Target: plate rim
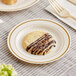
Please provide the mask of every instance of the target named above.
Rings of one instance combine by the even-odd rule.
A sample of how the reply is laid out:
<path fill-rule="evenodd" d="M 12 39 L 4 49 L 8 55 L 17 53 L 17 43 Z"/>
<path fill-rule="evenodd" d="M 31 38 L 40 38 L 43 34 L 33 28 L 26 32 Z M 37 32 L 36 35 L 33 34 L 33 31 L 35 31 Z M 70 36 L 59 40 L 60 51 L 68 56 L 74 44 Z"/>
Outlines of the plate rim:
<path fill-rule="evenodd" d="M 4 12 L 8 12 L 19 11 L 25 9 L 26 9 L 33 6 L 34 5 L 41 0 L 35 0 L 34 2 L 29 5 L 25 7 L 25 6 L 20 8 L 14 9 L 10 10 L 12 9 L 5 9 L 7 10 L 3 9 L 0 9 L 0 11 Z"/>
<path fill-rule="evenodd" d="M 20 60 L 22 60 L 22 61 L 34 64 L 44 64 L 56 61 L 63 57 L 67 52 L 70 46 L 70 36 L 67 30 L 62 26 L 56 22 L 50 20 L 44 19 L 33 19 L 29 20 L 22 22 L 14 27 L 9 33 L 8 35 L 7 42 L 7 43 L 9 50 L 11 53 L 13 55 Z M 32 22 L 30 21 L 46 21 L 51 22 L 61 27 L 66 33 L 68 37 L 68 42 L 69 40 L 68 45 L 65 51 L 65 52 L 56 58 L 52 60 L 40 62 L 31 61 L 23 58 L 17 55 L 13 50 L 11 46 L 10 40 L 13 32 L 20 26 L 28 22 Z"/>

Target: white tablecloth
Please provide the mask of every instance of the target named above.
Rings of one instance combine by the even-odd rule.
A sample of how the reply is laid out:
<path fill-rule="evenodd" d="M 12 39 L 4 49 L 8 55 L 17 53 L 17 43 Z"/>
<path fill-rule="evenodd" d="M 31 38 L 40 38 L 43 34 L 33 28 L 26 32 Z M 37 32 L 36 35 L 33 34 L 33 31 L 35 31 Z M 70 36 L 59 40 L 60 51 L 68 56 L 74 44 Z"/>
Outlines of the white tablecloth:
<path fill-rule="evenodd" d="M 61 76 L 62 72 L 63 73 L 71 67 L 75 65 L 76 63 L 76 31 L 72 29 L 64 23 L 63 23 L 58 19 L 56 18 L 51 14 L 46 11 L 45 10 L 44 8 L 48 6 L 49 2 L 48 4 L 48 0 L 40 0 L 40 2 L 39 2 L 35 5 L 30 8 L 29 9 L 16 12 L 12 12 L 8 13 L 4 12 L 0 12 L 0 18 L 5 22 L 1 24 L 0 25 L 0 63 L 12 64 L 15 68 L 18 74 L 18 76 Z M 35 18 L 39 18 L 52 20 L 59 23 L 64 27 L 66 28 L 69 33 L 71 37 L 71 44 L 70 48 L 68 52 L 64 57 L 57 61 L 56 62 L 43 65 L 37 65 L 26 63 L 23 62 L 19 60 L 11 54 L 10 54 L 9 50 L 7 46 L 7 38 L 8 34 L 10 31 L 14 26 L 22 21 L 25 21 L 29 19 L 33 19 Z"/>

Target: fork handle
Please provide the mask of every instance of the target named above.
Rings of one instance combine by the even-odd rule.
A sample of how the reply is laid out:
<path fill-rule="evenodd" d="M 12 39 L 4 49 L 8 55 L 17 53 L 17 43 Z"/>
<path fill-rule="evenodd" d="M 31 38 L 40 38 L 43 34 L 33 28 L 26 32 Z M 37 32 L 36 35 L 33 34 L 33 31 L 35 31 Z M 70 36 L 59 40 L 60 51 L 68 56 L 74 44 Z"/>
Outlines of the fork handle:
<path fill-rule="evenodd" d="M 76 18 L 71 15 L 70 14 L 70 18 L 71 18 L 76 21 Z"/>

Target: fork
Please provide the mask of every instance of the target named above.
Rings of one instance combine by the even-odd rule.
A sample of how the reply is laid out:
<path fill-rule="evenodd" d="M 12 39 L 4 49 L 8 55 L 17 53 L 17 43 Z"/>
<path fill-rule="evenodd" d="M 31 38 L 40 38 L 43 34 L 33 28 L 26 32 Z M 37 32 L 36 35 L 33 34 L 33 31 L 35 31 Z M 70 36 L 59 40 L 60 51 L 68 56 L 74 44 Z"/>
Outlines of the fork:
<path fill-rule="evenodd" d="M 67 18 L 71 18 L 76 21 L 76 18 L 71 15 L 68 10 L 67 10 L 61 6 L 57 0 L 48 0 L 51 5 L 55 11 L 60 17 Z"/>

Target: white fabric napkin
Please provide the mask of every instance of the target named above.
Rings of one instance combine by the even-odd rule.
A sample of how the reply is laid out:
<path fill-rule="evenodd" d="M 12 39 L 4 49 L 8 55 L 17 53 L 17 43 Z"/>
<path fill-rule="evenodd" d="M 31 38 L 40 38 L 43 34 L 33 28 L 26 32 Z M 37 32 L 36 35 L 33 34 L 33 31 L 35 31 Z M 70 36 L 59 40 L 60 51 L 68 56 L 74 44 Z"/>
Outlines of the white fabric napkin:
<path fill-rule="evenodd" d="M 76 21 L 70 18 L 63 18 L 57 15 L 55 11 L 51 6 L 50 4 L 49 6 L 45 8 L 47 11 L 51 13 L 55 16 L 61 20 L 65 23 L 69 25 L 71 27 L 76 30 Z M 64 0 L 59 0 L 59 3 L 70 12 L 72 16 L 76 17 L 76 6 L 69 2 L 70 1 Z"/>

